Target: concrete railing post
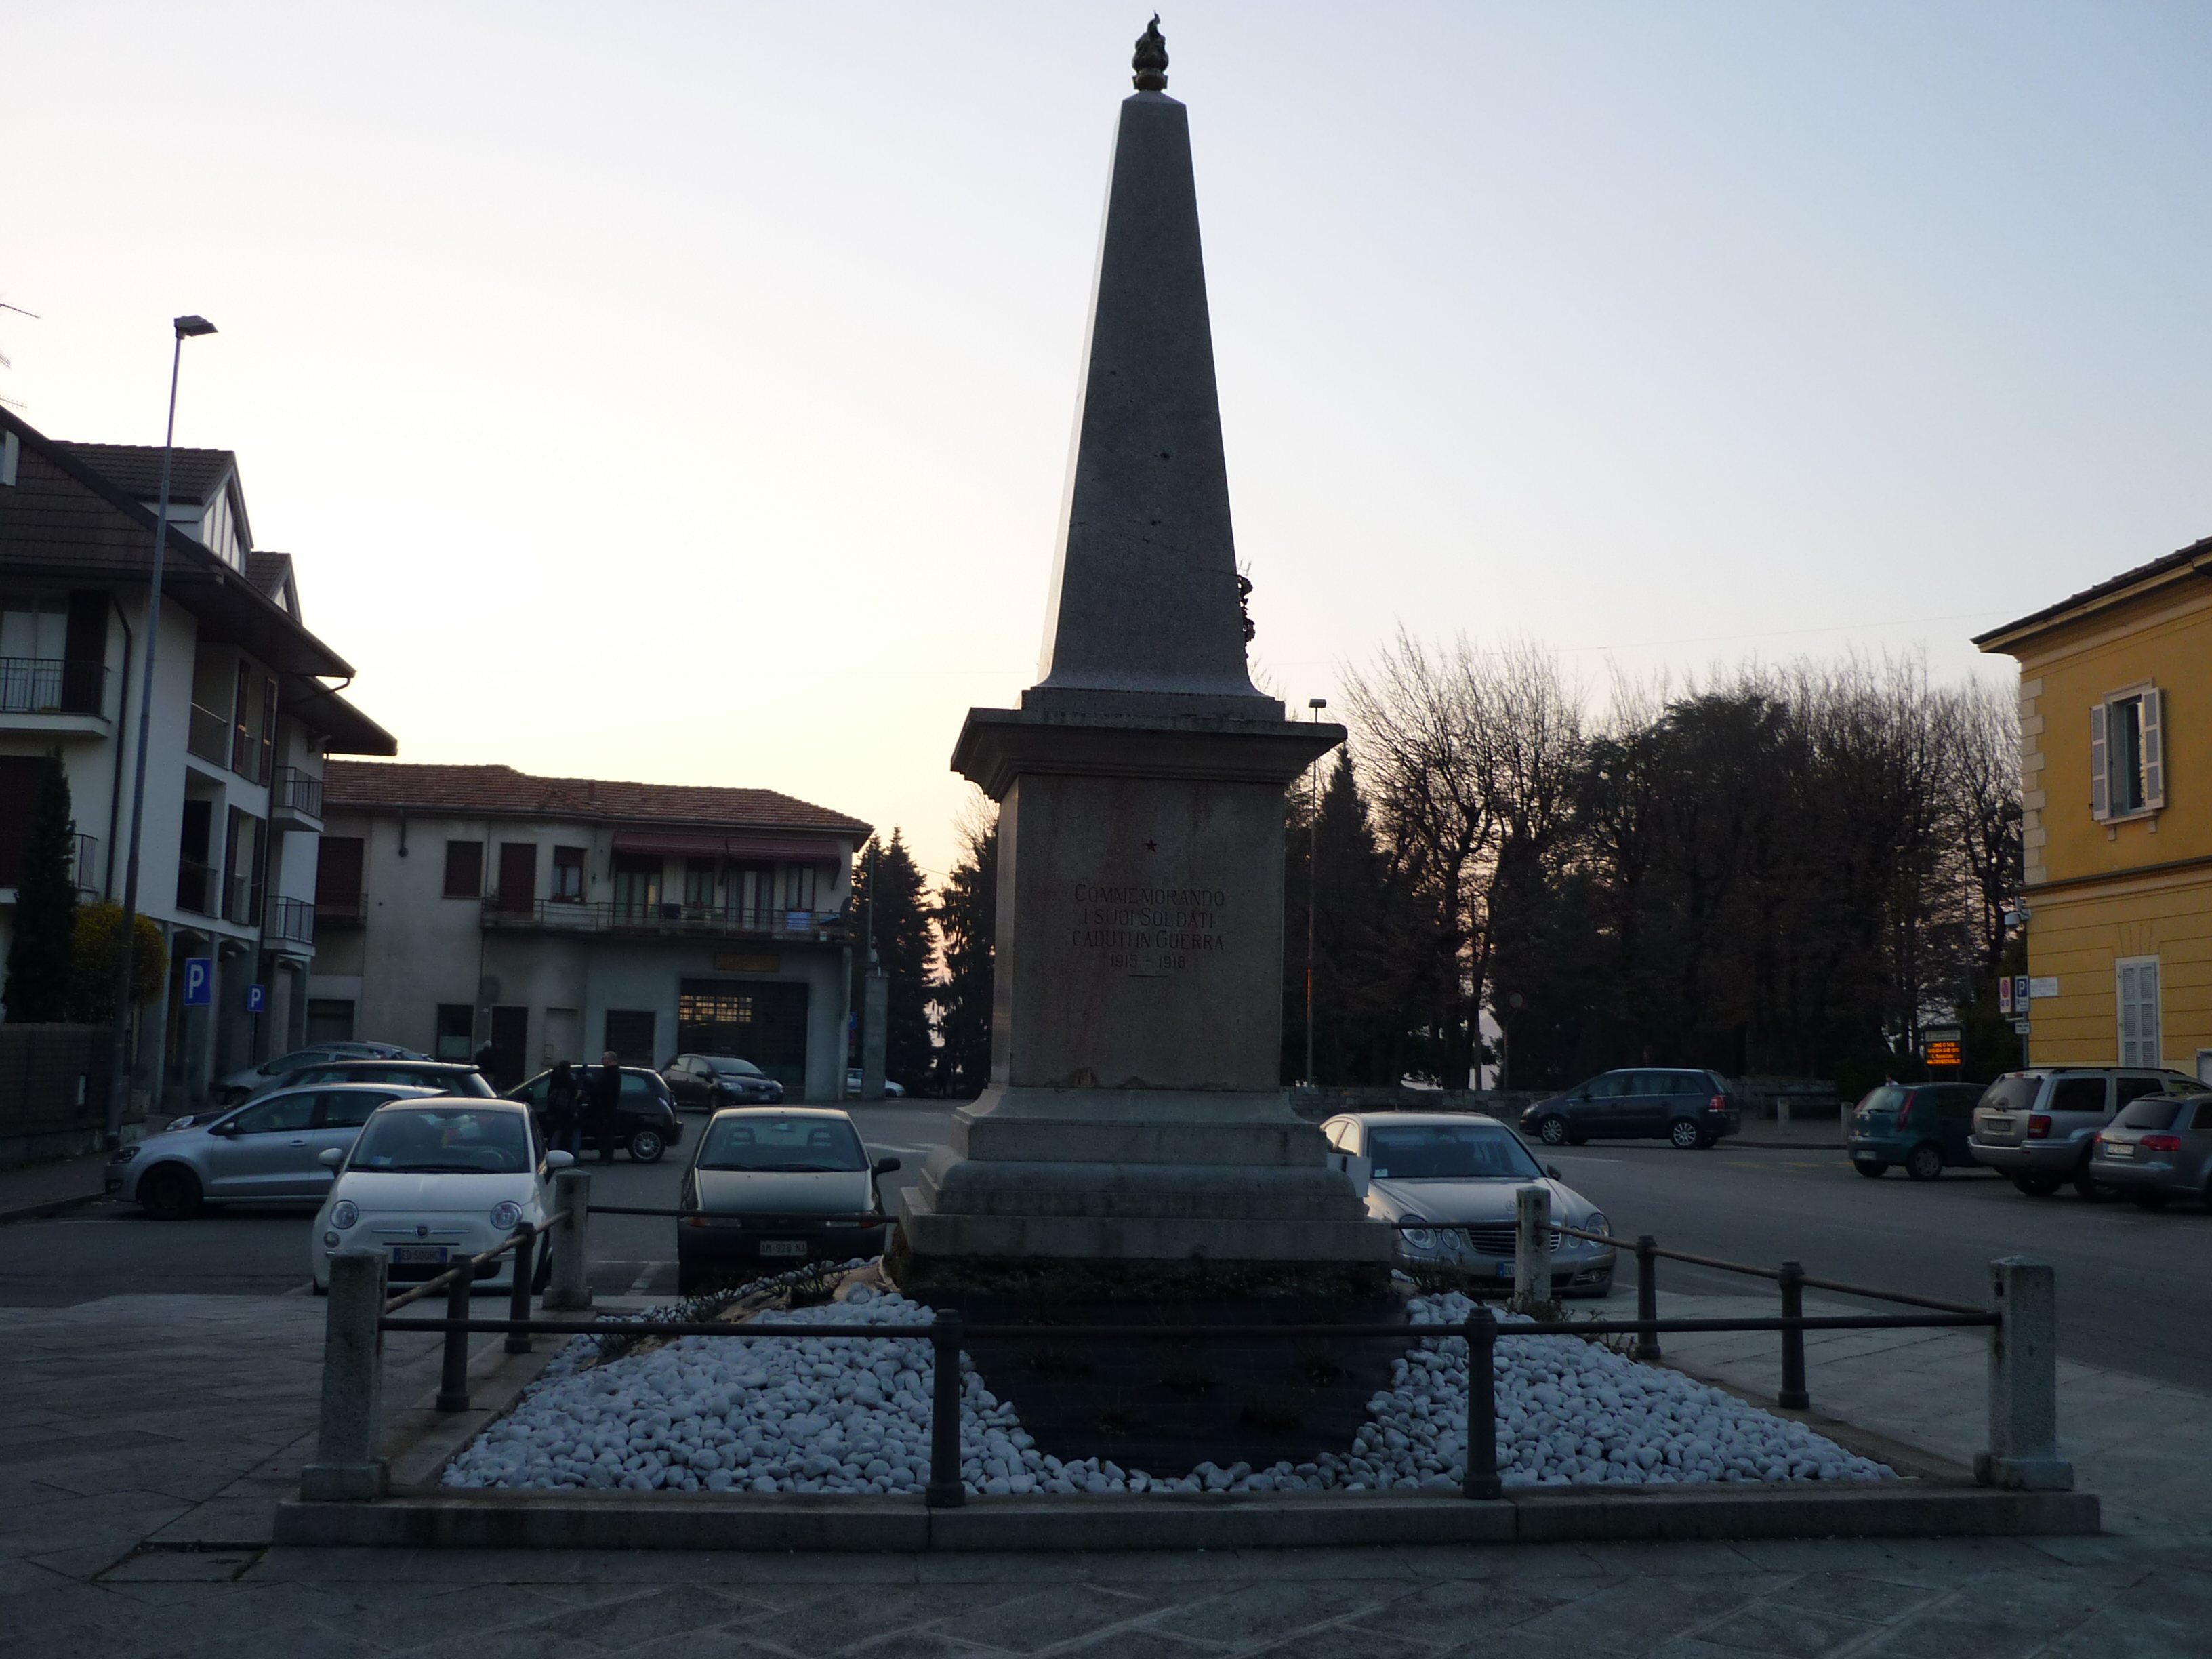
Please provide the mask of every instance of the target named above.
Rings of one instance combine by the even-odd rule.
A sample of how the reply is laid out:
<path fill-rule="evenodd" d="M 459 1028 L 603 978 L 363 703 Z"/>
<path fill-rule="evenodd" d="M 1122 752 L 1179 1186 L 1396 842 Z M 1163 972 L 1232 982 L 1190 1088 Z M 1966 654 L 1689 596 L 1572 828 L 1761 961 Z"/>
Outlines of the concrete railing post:
<path fill-rule="evenodd" d="M 1516 1311 L 1530 1314 L 1552 1300 L 1550 1190 L 1543 1186 L 1523 1187 L 1516 1194 L 1516 1236 L 1515 1289 L 1510 1305 Z"/>
<path fill-rule="evenodd" d="M 320 1501 L 375 1499 L 385 1495 L 388 1469 L 381 1454 L 382 1316 L 386 1296 L 387 1255 L 379 1250 L 349 1248 L 331 1255 L 316 1455 L 301 1471 L 301 1493 L 303 1499 Z"/>
<path fill-rule="evenodd" d="M 2017 1490 L 2071 1490 L 2075 1483 L 2072 1466 L 2058 1455 L 2057 1439 L 2057 1376 L 2055 1275 L 2051 1265 L 2017 1256 L 1991 1261 L 1990 1310 L 2001 1316 L 1990 1335 L 1988 1449 L 1975 1457 L 1975 1478 L 1979 1484 Z"/>
<path fill-rule="evenodd" d="M 588 1273 L 588 1218 L 590 1180 L 589 1172 L 572 1166 L 555 1173 L 555 1210 L 567 1212 L 567 1218 L 553 1231 L 550 1240 L 552 1256 L 550 1281 L 541 1301 L 545 1309 L 582 1310 L 592 1306 L 592 1293 Z"/>

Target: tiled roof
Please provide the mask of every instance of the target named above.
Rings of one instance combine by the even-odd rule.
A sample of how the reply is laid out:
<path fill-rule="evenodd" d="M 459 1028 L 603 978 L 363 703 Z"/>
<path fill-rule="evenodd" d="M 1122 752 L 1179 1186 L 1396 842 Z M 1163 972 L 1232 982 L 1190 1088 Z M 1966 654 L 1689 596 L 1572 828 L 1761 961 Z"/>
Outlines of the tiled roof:
<path fill-rule="evenodd" d="M 246 578 L 259 592 L 289 611 L 296 609 L 286 591 L 293 575 L 293 562 L 290 554 L 257 550 L 246 553 L 245 568 Z"/>
<path fill-rule="evenodd" d="M 2063 615 L 2076 609 L 2122 592 L 2145 581 L 2212 557 L 2212 538 L 2208 538 L 2132 568 L 2042 609 L 1976 636 L 1973 642 L 1986 648 L 1990 641 Z"/>
<path fill-rule="evenodd" d="M 133 446 L 53 440 L 54 446 L 75 457 L 132 495 L 150 502 L 159 497 L 163 453 L 160 446 Z M 235 453 L 225 450 L 179 448 L 174 451 L 170 496 L 177 501 L 204 502 L 223 478 L 236 470 Z"/>
<path fill-rule="evenodd" d="M 706 825 L 726 829 L 790 829 L 866 836 L 872 826 L 854 818 L 769 790 L 535 776 L 507 766 L 367 763 L 332 760 L 325 768 L 325 801 L 329 809 L 408 809 L 428 812 L 541 815 L 592 820 Z"/>

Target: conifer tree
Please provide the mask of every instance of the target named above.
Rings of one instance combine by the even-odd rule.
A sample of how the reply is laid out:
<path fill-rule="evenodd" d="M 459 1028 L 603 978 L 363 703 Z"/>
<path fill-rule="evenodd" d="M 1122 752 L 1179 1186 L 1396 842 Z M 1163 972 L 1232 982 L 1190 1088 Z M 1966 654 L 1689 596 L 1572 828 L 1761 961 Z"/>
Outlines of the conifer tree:
<path fill-rule="evenodd" d="M 71 869 L 76 837 L 69 785 L 58 749 L 46 757 L 17 887 L 13 935 L 7 957 L 4 998 L 9 1023 L 55 1022 L 69 1018 L 76 894 Z"/>
<path fill-rule="evenodd" d="M 941 1092 L 951 1097 L 972 1098 L 981 1093 L 989 1081 L 998 863 L 998 817 L 995 805 L 984 800 L 957 826 L 962 848 L 936 905 L 934 918 L 941 944 L 941 972 L 933 999 L 939 1030 Z"/>
<path fill-rule="evenodd" d="M 916 1094 L 927 1085 L 933 1073 L 934 1056 L 927 1012 L 934 945 L 922 876 L 896 826 L 888 843 L 870 842 L 860 853 L 855 874 L 851 915 L 855 934 L 854 1008 L 865 1015 L 866 945 L 871 926 L 877 957 L 888 979 L 885 1075 Z"/>

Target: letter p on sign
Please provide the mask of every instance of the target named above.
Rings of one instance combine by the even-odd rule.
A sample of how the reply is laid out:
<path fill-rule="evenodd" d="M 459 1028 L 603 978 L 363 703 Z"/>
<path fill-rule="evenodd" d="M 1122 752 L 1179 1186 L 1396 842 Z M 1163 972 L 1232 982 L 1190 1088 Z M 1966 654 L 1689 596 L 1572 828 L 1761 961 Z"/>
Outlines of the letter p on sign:
<path fill-rule="evenodd" d="M 211 958 L 186 958 L 184 964 L 183 1005 L 186 1006 L 208 1006 L 212 1001 L 213 962 Z"/>

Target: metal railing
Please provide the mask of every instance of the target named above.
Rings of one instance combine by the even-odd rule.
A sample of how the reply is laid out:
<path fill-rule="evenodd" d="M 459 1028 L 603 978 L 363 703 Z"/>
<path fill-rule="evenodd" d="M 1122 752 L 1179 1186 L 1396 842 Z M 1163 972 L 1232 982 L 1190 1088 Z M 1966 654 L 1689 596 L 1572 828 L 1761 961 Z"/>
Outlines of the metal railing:
<path fill-rule="evenodd" d="M 0 713 L 105 714 L 106 685 L 109 671 L 101 663 L 42 658 L 0 657 Z"/>
<path fill-rule="evenodd" d="M 357 892 L 349 899 L 325 899 L 319 896 L 313 906 L 317 925 L 343 927 L 359 926 L 366 921 L 366 892 Z"/>
<path fill-rule="evenodd" d="M 377 1381 L 383 1332 L 440 1334 L 444 1340 L 439 1410 L 466 1410 L 469 1336 L 502 1334 L 508 1352 L 527 1352 L 532 1334 L 738 1340 L 912 1339 L 929 1341 L 933 1355 L 930 1470 L 923 1500 L 932 1509 L 963 1505 L 960 1352 L 965 1340 L 1390 1340 L 1412 1343 L 1457 1337 L 1469 1346 L 1462 1496 L 1482 1501 L 1504 1495 L 1496 1453 L 1495 1342 L 1504 1337 L 1635 1335 L 1642 1357 L 1656 1359 L 1661 1333 L 1774 1331 L 1783 1337 L 1785 1396 L 1793 1377 L 1802 1407 L 1804 1331 L 1955 1327 L 1990 1329 L 1989 1449 L 1975 1460 L 1981 1483 L 2033 1490 L 2070 1488 L 2073 1474 L 2056 1449 L 2055 1295 L 2049 1266 L 2014 1259 L 1993 1262 L 1991 1305 L 1984 1309 L 1806 1276 L 1794 1262 L 1772 1270 L 1659 1249 L 1647 1236 L 1638 1241 L 1639 1306 L 1634 1321 L 1534 1319 L 1505 1327 L 1479 1301 L 1461 1324 L 1337 1324 L 968 1325 L 957 1309 L 940 1309 L 931 1324 L 730 1324 L 719 1322 L 530 1318 L 530 1252 L 538 1234 L 556 1230 L 547 1306 L 583 1310 L 592 1299 L 586 1273 L 590 1176 L 573 1168 L 556 1175 L 558 1214 L 416 1288 L 386 1297 L 387 1257 L 374 1250 L 341 1251 L 331 1258 L 320 1446 L 301 1479 L 304 1498 L 380 1497 L 386 1482 Z M 1659 1319 L 1651 1265 L 1661 1256 L 1778 1280 L 1783 1308 L 1778 1317 Z M 1529 1261 L 1516 1261 L 1516 1279 L 1550 1292 L 1548 1193 L 1523 1193 L 1518 1219 Z M 511 1250 L 518 1253 L 507 1319 L 471 1318 L 469 1300 L 478 1267 Z M 1801 1294 L 1805 1285 L 1932 1310 L 1911 1315 L 1805 1316 Z M 446 1317 L 424 1321 L 392 1316 L 442 1286 L 447 1291 Z M 688 1218 L 719 1212 L 606 1206 L 604 1213 Z M 1613 1243 L 1611 1236 L 1562 1227 L 1559 1233 Z M 809 1223 L 887 1217 L 805 1218 Z M 761 1218 L 792 1226 L 794 1217 Z"/>
<path fill-rule="evenodd" d="M 271 811 L 286 811 L 319 820 L 323 815 L 323 780 L 289 766 L 277 768 L 271 786 Z"/>
<path fill-rule="evenodd" d="M 203 861 L 180 857 L 179 861 L 176 904 L 178 908 L 202 915 L 214 915 L 218 891 L 216 873 L 210 866 Z"/>
<path fill-rule="evenodd" d="M 310 945 L 314 942 L 316 908 L 312 902 L 279 895 L 270 902 L 264 932 L 269 938 Z"/>
<path fill-rule="evenodd" d="M 516 903 L 495 896 L 483 901 L 481 923 L 486 929 L 538 928 L 550 931 L 613 932 L 659 935 L 754 936 L 775 939 L 811 939 L 833 924 L 830 913 L 659 902 L 541 900 Z"/>
<path fill-rule="evenodd" d="M 189 707 L 186 748 L 191 754 L 227 769 L 229 763 L 232 732 L 231 723 L 228 716 L 193 702 Z"/>

